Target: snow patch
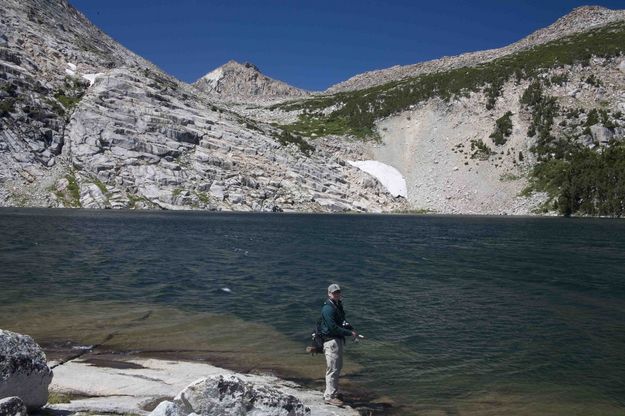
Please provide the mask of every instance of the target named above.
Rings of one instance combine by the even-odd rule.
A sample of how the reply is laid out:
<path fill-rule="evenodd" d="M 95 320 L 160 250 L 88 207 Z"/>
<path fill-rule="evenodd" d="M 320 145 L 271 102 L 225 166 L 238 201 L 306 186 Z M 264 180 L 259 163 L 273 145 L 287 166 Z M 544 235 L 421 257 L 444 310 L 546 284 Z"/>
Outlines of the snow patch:
<path fill-rule="evenodd" d="M 102 75 L 102 73 L 96 73 L 92 74 L 81 74 L 81 77 L 86 80 L 89 81 L 91 87 L 94 84 L 95 80 L 98 76 Z M 67 63 L 67 68 L 65 69 L 65 73 L 70 76 L 76 76 L 78 71 L 77 72 L 77 67 L 75 64 L 71 63 Z"/>
<path fill-rule="evenodd" d="M 407 188 L 405 178 L 396 168 L 378 161 L 372 160 L 365 161 L 346 161 L 351 165 L 375 177 L 387 190 L 393 197 L 401 196 L 405 198 L 407 197 Z"/>
<path fill-rule="evenodd" d="M 209 84 L 213 87 L 215 87 L 220 79 L 223 77 L 223 70 L 222 68 L 218 68 L 205 75 L 202 79 L 208 81 Z"/>
<path fill-rule="evenodd" d="M 67 63 L 67 67 L 69 67 L 65 69 L 65 74 L 69 75 L 70 76 L 74 76 L 76 72 L 76 65 L 71 63 Z"/>
<path fill-rule="evenodd" d="M 97 73 L 93 74 L 83 74 L 82 77 L 88 81 L 89 81 L 91 87 L 94 84 L 95 80 L 97 77 L 102 75 L 102 73 Z"/>

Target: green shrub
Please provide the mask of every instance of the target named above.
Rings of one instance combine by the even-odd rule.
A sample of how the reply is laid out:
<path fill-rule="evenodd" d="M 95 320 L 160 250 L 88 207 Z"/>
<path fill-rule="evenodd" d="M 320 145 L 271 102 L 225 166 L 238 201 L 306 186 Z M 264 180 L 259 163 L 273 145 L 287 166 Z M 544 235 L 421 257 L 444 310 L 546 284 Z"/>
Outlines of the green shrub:
<path fill-rule="evenodd" d="M 556 140 L 551 131 L 554 123 L 554 119 L 558 114 L 559 107 L 555 98 L 545 95 L 539 81 L 533 81 L 524 92 L 520 99 L 520 103 L 531 111 L 532 120 L 527 133 L 529 137 L 538 136 L 535 144 L 531 150 L 539 156 L 539 158 L 553 153 L 561 143 Z"/>
<path fill-rule="evenodd" d="M 474 159 L 484 160 L 488 160 L 492 154 L 494 154 L 488 146 L 480 139 L 473 139 L 470 141 L 471 145 L 471 152 L 472 150 L 471 158 Z"/>
<path fill-rule="evenodd" d="M 597 87 L 602 86 L 603 84 L 600 79 L 599 79 L 593 74 L 592 74 L 584 81 L 588 84 L 592 86 Z"/>
<path fill-rule="evenodd" d="M 81 207 L 80 200 L 80 188 L 78 184 L 75 176 L 73 172 L 65 176 L 68 181 L 68 185 L 67 189 L 69 193 L 70 198 L 69 202 L 72 207 Z"/>
<path fill-rule="evenodd" d="M 585 148 L 578 149 L 566 160 L 552 160 L 538 164 L 533 170 L 531 187 L 535 190 L 544 191 L 553 196 L 553 208 L 558 210 L 563 215 L 579 214 L 586 215 L 616 216 L 621 217 L 625 214 L 625 146 L 619 145 L 598 152 Z"/>
<path fill-rule="evenodd" d="M 5 117 L 9 116 L 9 114 L 15 111 L 15 99 L 10 97 L 2 100 L 0 100 L 0 117 Z"/>
<path fill-rule="evenodd" d="M 495 130 L 490 136 L 493 140 L 496 145 L 503 145 L 507 141 L 507 137 L 511 136 L 512 130 L 512 122 L 511 120 L 512 112 L 508 110 L 503 116 L 496 120 Z"/>
<path fill-rule="evenodd" d="M 275 138 L 284 146 L 291 144 L 296 144 L 299 150 L 303 153 L 308 156 L 314 151 L 314 147 L 312 146 L 301 137 L 293 134 L 288 131 L 284 130 Z"/>
<path fill-rule="evenodd" d="M 489 110 L 493 109 L 496 103 L 496 101 L 500 94 L 505 80 L 501 79 L 497 79 L 490 84 L 483 90 L 487 100 L 486 105 L 486 109 Z"/>
<path fill-rule="evenodd" d="M 14 98 L 18 96 L 18 89 L 16 85 L 12 83 L 8 82 L 3 82 L 0 86 L 0 90 L 5 91 L 9 96 Z"/>
<path fill-rule="evenodd" d="M 61 404 L 70 403 L 73 398 L 74 398 L 72 395 L 65 393 L 50 391 L 48 395 L 48 400 L 47 404 Z"/>
<path fill-rule="evenodd" d="M 80 196 L 80 188 L 76 179 L 75 174 L 72 169 L 65 177 L 68 182 L 67 189 L 63 192 L 55 190 L 54 188 L 50 189 L 57 197 L 58 199 L 62 201 L 64 206 L 68 207 L 79 208 L 81 207 Z"/>
<path fill-rule="evenodd" d="M 565 83 L 568 82 L 569 78 L 567 73 L 563 73 L 563 74 L 554 75 L 550 78 L 550 82 L 553 84 L 561 86 Z"/>
<path fill-rule="evenodd" d="M 93 182 L 100 190 L 104 195 L 107 195 L 109 191 L 108 190 L 106 186 L 102 181 L 97 178 L 93 178 Z"/>
<path fill-rule="evenodd" d="M 575 108 L 577 109 L 569 109 L 566 114 L 566 118 L 569 119 L 578 118 L 582 110 Z"/>
<path fill-rule="evenodd" d="M 63 107 L 65 111 L 70 111 L 75 107 L 84 95 L 87 85 L 83 80 L 73 77 L 66 77 L 63 85 L 55 90 L 53 96 Z"/>
<path fill-rule="evenodd" d="M 622 21 L 548 43 L 472 67 L 465 67 L 443 72 L 426 74 L 400 81 L 396 81 L 362 90 L 341 93 L 294 102 L 281 104 L 273 107 L 288 110 L 302 110 L 306 113 L 302 117 L 318 116 L 316 124 L 340 120 L 343 130 L 358 137 L 374 136 L 374 124 L 376 120 L 402 111 L 414 104 L 435 97 L 447 100 L 473 92 L 483 91 L 487 99 L 487 106 L 492 108 L 501 90 L 501 86 L 512 77 L 531 79 L 550 69 L 575 64 L 587 65 L 592 56 L 609 57 L 618 56 L 625 51 L 625 25 Z M 339 108 L 328 115 L 323 115 L 318 111 L 339 104 Z M 526 105 L 535 106 L 530 91 Z M 538 133 L 545 132 L 536 124 Z"/>
<path fill-rule="evenodd" d="M 532 107 L 538 104 L 543 98 L 543 89 L 540 81 L 536 80 L 531 83 L 521 96 L 520 101 L 521 104 L 527 107 Z"/>
<path fill-rule="evenodd" d="M 585 121 L 584 126 L 589 127 L 599 123 L 599 114 L 597 110 L 598 109 L 592 109 L 588 114 L 586 122 Z"/>
<path fill-rule="evenodd" d="M 610 116 L 607 110 L 603 109 L 599 110 L 598 111 L 599 117 L 601 124 L 605 127 L 609 129 L 613 129 L 617 127 L 613 120 Z"/>
<path fill-rule="evenodd" d="M 329 135 L 352 135 L 363 138 L 368 136 L 372 137 L 375 136 L 359 129 L 354 129 L 347 124 L 345 118 L 341 117 L 326 117 L 310 115 L 302 115 L 297 122 L 292 124 L 279 126 L 282 130 L 287 131 L 296 135 L 308 137 L 319 137 Z"/>

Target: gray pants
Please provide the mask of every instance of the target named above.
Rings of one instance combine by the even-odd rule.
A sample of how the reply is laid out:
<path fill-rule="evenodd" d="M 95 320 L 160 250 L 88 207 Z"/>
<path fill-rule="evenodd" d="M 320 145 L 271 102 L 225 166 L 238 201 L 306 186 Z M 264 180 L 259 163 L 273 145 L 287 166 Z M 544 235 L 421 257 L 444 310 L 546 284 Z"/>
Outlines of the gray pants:
<path fill-rule="evenodd" d="M 326 389 L 324 393 L 324 399 L 328 400 L 336 397 L 338 393 L 338 387 L 340 371 L 341 371 L 343 363 L 343 347 L 344 349 L 343 341 L 339 339 L 333 339 L 324 343 L 324 352 L 327 364 L 326 375 Z"/>

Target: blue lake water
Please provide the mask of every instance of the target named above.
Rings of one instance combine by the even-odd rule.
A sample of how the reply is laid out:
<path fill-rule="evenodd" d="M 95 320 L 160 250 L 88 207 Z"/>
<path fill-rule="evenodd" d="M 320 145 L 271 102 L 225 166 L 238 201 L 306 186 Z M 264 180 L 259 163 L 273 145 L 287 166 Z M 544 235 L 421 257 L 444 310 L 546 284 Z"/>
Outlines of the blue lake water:
<path fill-rule="evenodd" d="M 139 304 L 181 310 L 181 317 L 191 313 L 235 317 L 242 322 L 258 323 L 304 348 L 330 282 L 337 282 L 343 286 L 348 320 L 368 338 L 361 343 L 347 345 L 346 355 L 355 366 L 345 381 L 390 400 L 402 414 L 445 415 L 484 414 L 625 415 L 625 220 L 594 219 L 337 215 L 231 214 L 13 209 L 1 209 L 0 214 L 0 329 L 32 328 L 38 341 L 46 342 L 44 311 L 40 305 L 88 304 L 109 305 L 107 309 Z M 58 323 L 69 340 L 77 336 L 69 324 Z M 239 343 L 236 323 L 224 343 Z M 279 344 L 273 350 L 277 360 L 282 360 Z M 182 349 L 188 342 L 183 334 L 178 341 Z M 322 357 L 313 364 L 324 367 Z M 33 323 L 40 320 L 41 334 Z"/>

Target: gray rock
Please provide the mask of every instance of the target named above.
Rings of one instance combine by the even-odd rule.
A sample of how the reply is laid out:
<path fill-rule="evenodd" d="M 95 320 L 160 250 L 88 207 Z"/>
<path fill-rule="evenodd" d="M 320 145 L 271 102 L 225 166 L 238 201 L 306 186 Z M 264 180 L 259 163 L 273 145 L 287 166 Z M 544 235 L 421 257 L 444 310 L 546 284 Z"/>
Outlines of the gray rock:
<path fill-rule="evenodd" d="M 594 125 L 589 128 L 594 139 L 600 143 L 606 144 L 613 138 L 614 134 L 611 130 L 605 127 L 598 125 Z"/>
<path fill-rule="evenodd" d="M 239 193 L 232 193 L 228 195 L 228 199 L 234 204 L 240 204 L 244 202 L 245 198 L 243 194 Z"/>
<path fill-rule="evenodd" d="M 0 416 L 27 416 L 27 409 L 25 405 L 22 400 L 18 397 L 17 396 L 0 399 Z"/>
<path fill-rule="evenodd" d="M 623 62 L 622 60 L 618 66 L 618 68 L 620 71 L 625 73 L 625 60 L 623 60 Z"/>
<path fill-rule="evenodd" d="M 108 207 L 109 203 L 107 198 L 102 191 L 97 185 L 92 183 L 93 184 L 86 184 L 85 186 L 81 186 L 80 191 L 80 202 L 82 207 L 87 208 L 91 208 L 102 209 Z"/>
<path fill-rule="evenodd" d="M 227 416 L 231 415 L 241 416 L 245 415 L 262 416 L 302 416 L 310 414 L 310 410 L 304 406 L 302 402 L 294 396 L 283 393 L 273 388 L 265 386 L 256 386 L 233 375 L 227 376 L 217 376 L 201 379 L 190 385 L 171 401 L 161 402 L 149 416 L 186 416 L 191 414 L 205 416 Z"/>
<path fill-rule="evenodd" d="M 29 411 L 38 409 L 45 405 L 48 399 L 48 386 L 52 380 L 53 374 L 47 364 L 45 354 L 36 342 L 29 336 L 0 329 L 0 397 L 6 397 L 17 396 L 21 398 Z"/>
<path fill-rule="evenodd" d="M 212 184 L 209 189 L 210 194 L 214 197 L 220 200 L 224 200 L 224 187 L 220 185 L 214 184 Z"/>
<path fill-rule="evenodd" d="M 580 136 L 579 141 L 582 144 L 587 147 L 592 148 L 596 145 L 592 135 L 589 135 L 588 134 Z"/>

